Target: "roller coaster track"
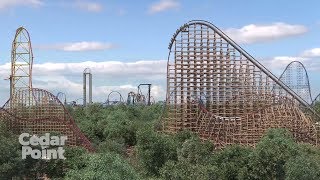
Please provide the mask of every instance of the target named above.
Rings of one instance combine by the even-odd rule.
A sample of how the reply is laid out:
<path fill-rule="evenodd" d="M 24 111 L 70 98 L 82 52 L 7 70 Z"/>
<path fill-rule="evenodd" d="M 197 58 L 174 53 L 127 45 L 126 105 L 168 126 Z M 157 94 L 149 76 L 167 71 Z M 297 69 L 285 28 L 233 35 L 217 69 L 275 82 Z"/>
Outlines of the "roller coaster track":
<path fill-rule="evenodd" d="M 108 95 L 106 102 L 107 105 L 111 105 L 120 104 L 124 103 L 124 100 L 120 92 L 116 91 L 111 91 Z M 112 94 L 118 94 L 119 96 L 119 100 L 110 100 L 111 93 Z"/>
<path fill-rule="evenodd" d="M 299 96 L 309 104 L 312 104 L 312 98 L 310 85 L 309 81 L 309 77 L 306 69 L 304 65 L 299 61 L 292 61 L 292 62 L 288 64 L 282 74 L 280 75 L 279 79 L 291 89 Z"/>
<path fill-rule="evenodd" d="M 25 132 L 36 134 L 43 134 L 48 132 L 52 132 L 59 133 L 68 137 L 67 141 L 67 145 L 72 146 L 82 146 L 89 151 L 94 151 L 93 146 L 92 148 L 90 141 L 86 137 L 80 130 L 72 117 L 58 98 L 49 92 L 41 89 L 35 88 L 31 89 L 32 93 L 32 97 L 28 97 L 30 96 L 29 89 L 21 90 L 14 95 L 20 98 L 15 98 L 18 102 L 13 102 L 11 98 L 3 105 L 1 115 L 5 122 L 9 124 L 10 129 L 14 132 L 19 134 Z M 26 100 L 31 100 L 28 103 Z M 27 104 L 30 102 L 32 104 Z"/>
<path fill-rule="evenodd" d="M 169 45 L 169 51 L 167 69 L 167 90 L 166 103 L 162 118 L 164 132 L 176 132 L 183 129 L 188 129 L 192 131 L 200 133 L 202 137 L 213 140 L 217 147 L 223 147 L 228 144 L 236 143 L 254 146 L 261 136 L 268 128 L 277 127 L 281 127 L 288 128 L 294 135 L 297 141 L 308 142 L 312 144 L 317 144 L 318 139 L 316 131 L 317 127 L 315 122 L 320 120 L 320 117 L 312 107 L 292 89 L 280 80 L 214 25 L 205 21 L 191 21 L 179 28 L 173 36 Z M 201 103 L 190 102 L 190 98 L 201 100 Z M 208 131 L 205 123 L 212 123 L 212 128 Z M 275 84 L 278 88 L 274 89 Z M 198 113 L 202 113 L 201 117 Z M 201 129 L 200 124 L 203 125 Z"/>
<path fill-rule="evenodd" d="M 273 97 L 271 96 L 264 99 L 259 99 L 260 103 L 266 100 L 266 106 L 257 107 L 253 115 L 249 118 L 244 116 L 232 117 L 217 116 L 206 109 L 205 105 L 199 100 L 192 100 L 190 104 L 193 104 L 194 108 L 197 109 L 197 113 L 195 117 L 195 129 L 192 129 L 203 139 L 209 140 L 214 143 L 216 148 L 222 148 L 228 145 L 235 144 L 240 144 L 254 146 L 269 128 L 285 128 L 290 131 L 298 142 L 307 142 L 316 145 L 319 143 L 319 135 L 317 134 L 318 130 L 315 124 L 309 119 L 305 117 L 298 107 L 292 108 L 291 104 L 295 103 L 290 99 L 282 99 L 276 102 L 272 102 Z M 279 113 L 285 114 L 285 119 L 277 114 L 269 114 L 275 111 L 282 111 Z M 256 121 L 254 117 L 259 117 Z"/>

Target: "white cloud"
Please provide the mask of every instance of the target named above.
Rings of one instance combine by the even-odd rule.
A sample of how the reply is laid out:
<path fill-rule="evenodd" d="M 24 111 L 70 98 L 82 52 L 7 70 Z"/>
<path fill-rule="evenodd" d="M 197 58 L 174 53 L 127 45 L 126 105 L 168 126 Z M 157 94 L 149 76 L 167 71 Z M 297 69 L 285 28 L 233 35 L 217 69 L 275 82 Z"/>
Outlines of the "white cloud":
<path fill-rule="evenodd" d="M 260 60 L 259 61 L 268 69 L 276 75 L 279 76 L 285 69 L 287 65 L 293 61 L 300 61 L 305 67 L 308 73 L 312 72 L 316 73 L 320 71 L 320 62 L 318 59 L 306 57 L 298 56 L 278 56 L 271 58 L 267 58 Z"/>
<path fill-rule="evenodd" d="M 260 61 L 269 69 L 284 69 L 289 63 L 293 61 L 297 61 L 304 62 L 308 60 L 309 59 L 301 57 L 295 56 L 277 56 L 269 59 L 267 58 Z"/>
<path fill-rule="evenodd" d="M 166 86 L 162 86 L 154 85 L 155 86 L 151 86 L 152 97 L 156 100 L 165 100 L 166 92 Z"/>
<path fill-rule="evenodd" d="M 309 81 L 311 88 L 312 97 L 314 98 L 317 93 L 319 93 L 320 86 L 319 82 L 320 62 L 318 59 L 310 57 L 304 57 L 298 56 L 294 57 L 286 56 L 277 56 L 279 57 L 267 58 L 260 61 L 267 69 L 268 69 L 274 74 L 278 77 L 281 75 L 287 66 L 287 65 L 293 61 L 300 61 L 304 65 L 309 76 Z"/>
<path fill-rule="evenodd" d="M 103 9 L 103 5 L 99 3 L 87 1 L 77 0 L 74 3 L 74 7 L 75 7 L 82 10 L 90 12 L 101 12 Z"/>
<path fill-rule="evenodd" d="M 142 75 L 146 76 L 151 75 L 165 75 L 166 71 L 166 60 L 160 60 L 158 61 L 146 61 L 126 62 L 114 61 L 96 62 L 90 61 L 75 63 L 52 63 L 34 64 L 33 68 L 34 74 L 39 76 L 46 75 L 49 73 L 52 74 L 68 75 L 77 74 L 82 74 L 85 68 L 90 68 L 92 73 L 98 75 L 120 76 L 127 75 Z M 6 67 L 8 71 L 11 65 L 8 64 L 2 68 Z"/>
<path fill-rule="evenodd" d="M 239 29 L 234 28 L 230 28 L 225 30 L 226 34 L 232 38 L 235 42 L 239 43 L 248 44 L 252 43 L 265 42 L 279 39 L 287 37 L 295 36 L 303 34 L 307 32 L 308 31 L 306 27 L 302 25 L 293 25 L 280 22 L 279 23 L 275 23 L 267 25 L 259 25 L 253 24 L 247 25 Z"/>
<path fill-rule="evenodd" d="M 83 71 L 86 67 L 90 67 L 93 77 L 93 97 L 95 102 L 102 102 L 106 100 L 108 94 L 112 91 L 119 91 L 126 101 L 127 95 L 130 91 L 137 92 L 137 86 L 141 83 L 152 83 L 152 96 L 157 100 L 164 100 L 165 96 L 166 68 L 166 60 L 160 60 L 158 61 L 147 61 L 125 62 L 116 61 L 96 62 L 91 61 L 75 63 L 53 63 L 33 64 L 33 87 L 45 89 L 56 95 L 59 91 L 67 93 L 68 102 L 82 97 L 82 75 Z M 9 93 L 9 82 L 2 81 L 1 85 L 5 84 L 5 86 L 0 89 L 0 103 L 4 103 L 8 99 Z M 5 79 L 10 75 L 10 63 L 7 63 L 0 66 L 0 79 Z"/>
<path fill-rule="evenodd" d="M 160 0 L 160 1 L 153 4 L 149 7 L 149 13 L 152 14 L 161 12 L 173 9 L 178 9 L 180 7 L 180 3 L 176 0 Z"/>
<path fill-rule="evenodd" d="M 49 45 L 35 45 L 34 47 L 37 49 L 51 50 L 51 49 L 55 50 L 70 51 L 74 52 L 87 51 L 95 51 L 112 49 L 117 47 L 115 44 L 102 42 L 92 41 L 81 41 L 83 42 L 65 43 Z"/>
<path fill-rule="evenodd" d="M 33 86 L 38 88 L 45 89 L 49 91 L 55 95 L 59 92 L 64 92 L 67 96 L 67 101 L 72 101 L 83 97 L 83 86 L 82 82 L 75 82 L 70 80 L 63 76 L 54 76 L 56 77 L 43 78 L 39 78 L 35 77 L 34 79 Z M 133 91 L 133 92 L 137 93 L 137 88 L 138 84 L 130 84 L 112 85 L 108 85 L 98 84 L 93 80 L 93 86 L 92 90 L 93 96 L 93 102 L 105 102 L 108 96 L 112 91 L 116 91 L 120 93 L 125 101 L 127 100 L 127 96 L 129 92 Z M 162 84 L 152 84 L 151 89 L 151 94 L 155 99 L 156 101 L 160 100 L 164 100 L 165 96 L 165 89 L 166 87 Z M 118 94 L 113 94 L 109 97 L 112 100 L 119 97 Z M 146 96 L 146 91 L 142 93 Z M 82 99 L 81 102 L 82 104 Z"/>
<path fill-rule="evenodd" d="M 11 8 L 17 6 L 28 6 L 37 7 L 43 5 L 43 1 L 41 0 L 0 0 L 0 10 Z"/>
<path fill-rule="evenodd" d="M 312 48 L 314 49 L 305 50 L 302 54 L 302 56 L 307 57 L 320 57 L 320 48 Z"/>

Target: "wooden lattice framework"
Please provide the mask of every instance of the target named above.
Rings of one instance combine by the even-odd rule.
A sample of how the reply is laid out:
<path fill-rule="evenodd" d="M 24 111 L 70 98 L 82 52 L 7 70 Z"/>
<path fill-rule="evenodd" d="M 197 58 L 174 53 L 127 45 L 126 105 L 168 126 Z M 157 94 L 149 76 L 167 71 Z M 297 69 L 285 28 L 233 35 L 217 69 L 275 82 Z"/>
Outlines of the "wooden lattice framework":
<path fill-rule="evenodd" d="M 90 151 L 94 150 L 89 140 L 84 135 L 77 126 L 71 115 L 68 112 L 58 98 L 59 95 L 55 96 L 46 90 L 38 89 L 32 87 L 32 77 L 33 55 L 30 37 L 28 32 L 25 28 L 21 27 L 17 29 L 15 37 L 12 44 L 12 52 L 10 86 L 10 98 L 0 110 L 0 120 L 2 120 L 9 125 L 9 128 L 16 134 L 27 133 L 32 134 L 43 135 L 46 133 L 55 133 L 69 137 L 68 138 L 67 145 L 72 146 L 82 146 Z"/>
<path fill-rule="evenodd" d="M 20 97 L 15 99 L 14 102 L 12 98 L 8 100 L 2 108 L 1 119 L 8 123 L 9 127 L 13 132 L 17 134 L 26 133 L 32 134 L 43 135 L 46 133 L 57 133 L 68 137 L 66 144 L 69 146 L 82 146 L 88 150 L 93 152 L 93 148 L 90 142 L 80 130 L 75 123 L 72 117 L 58 98 L 49 92 L 45 90 L 34 88 L 30 90 L 29 89 L 21 90 L 16 92 L 15 97 Z"/>
<path fill-rule="evenodd" d="M 311 107 L 291 89 L 279 80 L 269 71 L 215 26 L 205 21 L 191 21 L 179 28 L 170 42 L 167 69 L 167 92 L 165 112 L 162 119 L 164 132 L 175 132 L 186 129 L 199 133 L 201 138 L 212 140 L 216 147 L 220 148 L 233 143 L 254 146 L 268 128 L 288 128 L 293 134 L 297 141 L 308 142 L 312 144 L 318 144 L 318 137 L 315 119 L 319 117 Z M 274 89 L 275 84 L 280 87 Z"/>

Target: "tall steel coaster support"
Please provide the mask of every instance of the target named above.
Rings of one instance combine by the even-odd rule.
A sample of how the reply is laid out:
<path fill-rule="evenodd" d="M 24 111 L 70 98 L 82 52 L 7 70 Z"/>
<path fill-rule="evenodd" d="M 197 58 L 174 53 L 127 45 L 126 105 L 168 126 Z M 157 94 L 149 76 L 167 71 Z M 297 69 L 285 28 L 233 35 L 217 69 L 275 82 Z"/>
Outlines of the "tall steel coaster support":
<path fill-rule="evenodd" d="M 148 88 L 148 92 L 146 102 L 148 106 L 151 105 L 151 97 L 150 99 L 151 95 L 151 84 L 139 84 L 138 87 L 138 95 L 144 95 L 142 93 L 141 86 L 147 86 Z"/>
<path fill-rule="evenodd" d="M 205 21 L 191 21 L 179 28 L 173 36 L 169 45 L 169 52 L 167 68 L 167 93 L 165 110 L 162 117 L 163 131 L 173 133 L 186 129 L 196 132 L 203 139 L 207 139 L 213 142 L 216 148 L 222 148 L 230 144 L 238 144 L 254 146 L 269 128 L 286 128 L 290 130 L 297 141 L 318 144 L 318 126 L 316 122 L 320 120 L 320 116 L 316 112 L 309 104 L 256 60 L 213 24 Z M 279 88 L 275 89 L 276 84 Z"/>
<path fill-rule="evenodd" d="M 89 104 L 93 103 L 92 102 L 92 74 L 90 69 L 88 68 L 86 68 L 83 72 L 83 106 L 86 106 L 87 104 L 87 78 L 88 76 L 89 90 L 88 88 L 89 98 Z"/>
<path fill-rule="evenodd" d="M 311 88 L 310 87 L 308 74 L 305 67 L 301 62 L 297 61 L 292 61 L 292 62 L 288 64 L 284 71 L 280 76 L 279 79 L 291 89 L 299 96 L 303 99 L 310 104 L 312 104 Z"/>
<path fill-rule="evenodd" d="M 12 44 L 11 59 L 11 64 L 10 87 L 10 96 L 14 100 L 14 96 L 16 92 L 25 89 L 32 89 L 32 72 L 33 56 L 31 42 L 29 34 L 27 30 L 23 27 L 19 27 L 16 31 L 16 33 Z M 30 102 L 26 102 L 24 103 L 30 104 Z"/>

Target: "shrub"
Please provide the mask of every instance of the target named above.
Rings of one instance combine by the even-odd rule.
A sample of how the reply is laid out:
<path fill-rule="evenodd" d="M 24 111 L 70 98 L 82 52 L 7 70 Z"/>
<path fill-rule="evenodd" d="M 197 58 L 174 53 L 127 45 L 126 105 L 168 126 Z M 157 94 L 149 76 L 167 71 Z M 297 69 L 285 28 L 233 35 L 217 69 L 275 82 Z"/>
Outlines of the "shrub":
<path fill-rule="evenodd" d="M 203 180 L 218 179 L 217 174 L 218 168 L 214 166 L 208 165 L 194 164 L 184 160 L 180 161 L 169 161 L 161 168 L 160 173 L 162 178 L 170 180 L 174 179 L 181 180 L 195 180 L 193 179 Z"/>
<path fill-rule="evenodd" d="M 212 143 L 207 141 L 204 143 L 197 137 L 193 137 L 190 139 L 188 139 L 183 142 L 182 147 L 177 149 L 178 156 L 178 160 L 188 162 L 192 164 L 204 164 L 208 163 L 213 152 L 213 145 Z"/>
<path fill-rule="evenodd" d="M 14 135 L 10 132 L 5 124 L 0 120 L 0 172 L 0 179 L 9 179 L 14 175 L 18 175 L 22 172 L 23 162 L 21 158 L 21 147 L 18 141 L 18 137 Z"/>
<path fill-rule="evenodd" d="M 218 174 L 220 179 L 246 179 L 247 166 L 250 162 L 250 155 L 252 154 L 253 150 L 253 149 L 245 147 L 238 145 L 234 145 L 227 147 L 221 151 L 214 155 L 214 164 L 216 164 L 219 168 Z"/>
<path fill-rule="evenodd" d="M 289 180 L 299 180 L 303 179 L 312 180 L 319 180 L 320 178 L 320 159 L 318 156 L 314 156 L 298 155 L 300 156 L 293 157 L 288 160 L 285 165 L 285 169 L 286 179 Z"/>
<path fill-rule="evenodd" d="M 270 129 L 266 134 L 259 142 L 256 146 L 254 151 L 250 157 L 250 163 L 247 169 L 248 171 L 245 173 L 248 178 L 246 179 L 258 179 L 262 177 L 269 179 L 285 179 L 285 170 L 284 166 L 287 160 L 291 157 L 298 155 L 299 151 L 298 145 L 294 141 L 289 131 L 285 129 Z"/>
<path fill-rule="evenodd" d="M 149 129 L 145 130 L 143 130 L 138 132 L 137 137 L 138 141 L 137 146 L 138 153 L 138 157 L 142 165 L 145 169 L 147 174 L 151 175 L 155 175 L 158 176 L 159 174 L 159 169 L 169 160 L 177 160 L 177 151 L 176 153 L 177 144 L 173 139 L 172 137 L 168 137 L 162 134 L 159 134 Z"/>
<path fill-rule="evenodd" d="M 104 136 L 109 139 L 124 139 L 125 144 L 131 146 L 136 144 L 136 130 L 134 126 L 132 121 L 130 121 L 127 115 L 124 111 L 117 110 L 109 114 L 106 120 L 106 125 L 103 132 Z"/>
<path fill-rule="evenodd" d="M 97 154 L 87 154 L 83 155 L 84 161 L 85 166 L 79 169 L 72 169 L 67 172 L 65 179 L 69 179 L 72 180 L 76 179 L 83 180 L 93 180 L 97 179 L 102 180 L 107 180 L 130 179 L 140 179 L 134 169 L 129 165 L 127 161 L 122 158 L 118 155 L 113 153 L 99 153 Z"/>
<path fill-rule="evenodd" d="M 126 151 L 126 147 L 123 139 L 122 141 L 118 139 L 118 141 L 111 140 L 109 139 L 105 139 L 107 140 L 99 144 L 99 147 L 98 145 L 97 151 L 101 153 L 109 152 L 113 152 L 121 155 L 125 155 Z"/>

